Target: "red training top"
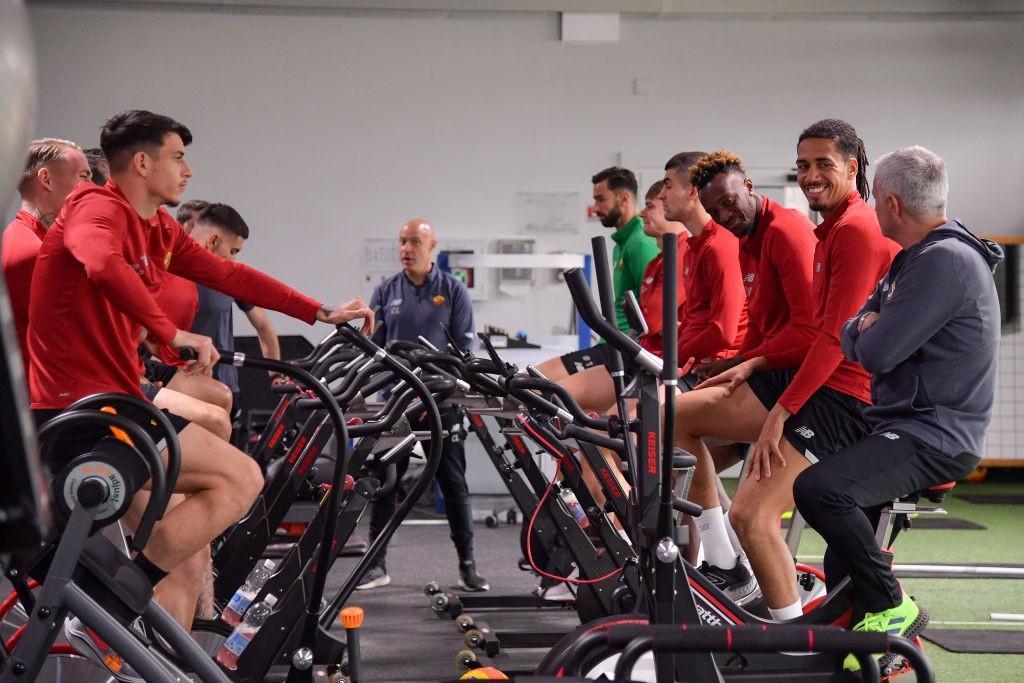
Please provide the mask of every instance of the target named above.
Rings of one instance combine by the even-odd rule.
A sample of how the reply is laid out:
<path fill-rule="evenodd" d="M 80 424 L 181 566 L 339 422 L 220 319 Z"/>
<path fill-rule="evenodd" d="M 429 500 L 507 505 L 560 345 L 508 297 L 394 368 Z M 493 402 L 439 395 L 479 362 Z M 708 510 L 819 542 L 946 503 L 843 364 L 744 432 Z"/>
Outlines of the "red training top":
<path fill-rule="evenodd" d="M 742 344 L 746 329 L 746 304 L 738 254 L 739 242 L 732 233 L 711 220 L 699 236 L 691 236 L 687 241 L 689 247 L 684 259 L 683 275 L 686 298 L 680 333 L 678 356 L 681 367 L 691 356 L 697 362 L 707 359 L 725 358 L 734 355 Z"/>
<path fill-rule="evenodd" d="M 254 304 L 313 323 L 320 303 L 249 267 L 213 255 L 190 238 L 162 207 L 151 220 L 143 220 L 111 180 L 105 187 L 82 184 L 67 199 L 64 208 L 42 242 L 32 283 L 28 343 L 30 361 L 29 384 L 33 408 L 62 408 L 91 393 L 114 391 L 140 396 L 137 350 L 142 327 L 159 344 L 169 344 L 178 330 L 155 302 L 152 291 L 166 270 Z"/>
<path fill-rule="evenodd" d="M 198 293 L 195 283 L 185 278 L 176 276 L 169 272 L 164 271 L 157 289 L 154 293 L 157 304 L 176 328 L 190 331 L 198 310 Z M 177 351 L 168 346 L 163 345 L 159 347 L 159 359 L 165 363 L 178 366 L 186 365 L 178 357 Z M 140 372 L 145 372 L 143 367 Z"/>
<path fill-rule="evenodd" d="M 30 287 L 37 256 L 47 229 L 39 219 L 25 210 L 19 210 L 14 219 L 7 227 L 2 238 L 2 265 L 12 309 L 17 335 L 26 373 L 28 368 L 27 336 L 29 316 Z"/>
<path fill-rule="evenodd" d="M 814 251 L 816 242 L 813 223 L 802 213 L 785 207 L 764 196 L 761 211 L 752 233 L 740 239 L 739 258 L 747 297 L 748 329 L 740 353 L 746 358 L 765 356 L 779 350 L 800 346 L 809 347 L 815 336 L 812 288 Z"/>
<path fill-rule="evenodd" d="M 648 332 L 639 339 L 640 346 L 660 357 L 662 353 L 663 337 L 663 293 L 664 289 L 663 254 L 659 253 L 646 267 L 640 286 L 640 306 L 648 327 Z M 678 320 L 682 320 L 686 299 L 683 277 L 684 260 L 689 248 L 684 235 L 680 235 L 677 242 L 677 253 L 678 277 L 677 292 Z"/>
<path fill-rule="evenodd" d="M 814 231 L 818 240 L 815 248 L 813 289 L 815 306 L 814 320 L 817 334 L 809 349 L 801 345 L 766 355 L 770 368 L 800 367 L 794 378 L 778 402 L 792 413 L 796 413 L 819 387 L 826 386 L 870 404 L 870 374 L 858 364 L 845 358 L 841 351 L 839 334 L 843 325 L 857 313 L 887 269 L 899 246 L 882 235 L 874 210 L 853 190 L 837 207 L 832 217 L 822 222 Z"/>

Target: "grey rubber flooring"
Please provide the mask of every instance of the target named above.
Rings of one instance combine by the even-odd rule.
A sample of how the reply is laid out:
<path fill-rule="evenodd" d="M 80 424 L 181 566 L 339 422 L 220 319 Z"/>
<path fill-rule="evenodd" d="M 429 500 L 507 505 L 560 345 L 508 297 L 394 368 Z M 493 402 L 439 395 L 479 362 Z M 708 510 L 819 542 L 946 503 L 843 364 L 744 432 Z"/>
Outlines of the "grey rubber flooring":
<path fill-rule="evenodd" d="M 457 560 L 447 526 L 442 517 L 438 525 L 405 524 L 400 528 L 389 547 L 387 565 L 392 585 L 368 591 L 356 591 L 349 603 L 365 609 L 365 618 L 361 636 L 363 675 L 367 681 L 441 681 L 459 678 L 455 662 L 457 652 L 465 648 L 462 634 L 456 631 L 450 618 L 439 619 L 431 609 L 422 588 L 429 580 L 437 580 L 444 591 L 457 591 Z M 479 573 L 489 581 L 491 594 L 528 595 L 536 582 L 534 575 L 518 569 L 520 525 L 504 525 L 491 529 L 478 522 L 475 526 L 475 552 Z M 536 610 L 491 612 L 466 610 L 478 620 L 483 619 L 495 630 L 569 631 L 578 624 L 574 610 Z M 505 650 L 484 663 L 508 672 L 532 670 L 545 653 L 546 649 Z M 340 586 L 356 561 L 344 557 L 333 569 L 328 580 L 328 594 Z M 367 538 L 364 524 L 359 531 Z M 473 508 L 480 509 L 476 499 Z"/>

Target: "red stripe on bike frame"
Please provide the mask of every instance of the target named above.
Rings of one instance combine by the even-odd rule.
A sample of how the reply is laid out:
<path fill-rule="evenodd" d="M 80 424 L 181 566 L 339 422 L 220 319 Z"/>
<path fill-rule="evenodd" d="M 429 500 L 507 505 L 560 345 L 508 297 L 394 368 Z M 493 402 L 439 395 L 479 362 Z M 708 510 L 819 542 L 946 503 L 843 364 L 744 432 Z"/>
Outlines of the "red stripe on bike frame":
<path fill-rule="evenodd" d="M 742 624 L 746 623 L 742 619 L 738 617 L 695 581 L 687 577 L 692 588 L 696 590 L 704 597 L 721 611 L 728 618 L 732 619 L 735 624 Z"/>

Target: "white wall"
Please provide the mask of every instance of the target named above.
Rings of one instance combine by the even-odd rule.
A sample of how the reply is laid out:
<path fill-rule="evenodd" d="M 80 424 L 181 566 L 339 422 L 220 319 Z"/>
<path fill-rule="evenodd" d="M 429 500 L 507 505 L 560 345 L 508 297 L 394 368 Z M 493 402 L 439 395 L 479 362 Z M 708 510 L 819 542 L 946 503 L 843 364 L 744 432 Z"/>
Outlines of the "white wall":
<path fill-rule="evenodd" d="M 513 201 L 516 191 L 578 191 L 588 197 L 590 174 L 623 158 L 639 166 L 657 167 L 676 150 L 729 147 L 742 154 L 750 166 L 783 167 L 792 163 L 796 138 L 803 126 L 828 115 L 845 118 L 857 126 L 873 158 L 898 145 L 923 144 L 946 156 L 952 176 L 951 211 L 983 234 L 1024 234 L 1024 43 L 1019 22 L 726 22 L 624 16 L 621 44 L 605 46 L 569 46 L 559 43 L 556 13 L 239 15 L 178 10 L 99 9 L 41 5 L 32 7 L 41 78 L 38 134 L 73 138 L 92 147 L 104 119 L 123 108 L 147 108 L 174 116 L 189 125 L 196 138 L 187 155 L 197 172 L 186 196 L 225 201 L 239 207 L 254 231 L 243 258 L 316 296 L 335 301 L 361 292 L 359 241 L 391 234 L 410 216 L 429 217 L 443 237 L 496 237 L 515 234 Z M 478 306 L 477 320 L 544 335 L 568 319 L 568 297 L 554 285 L 536 291 L 529 301 L 503 299 Z M 541 251 L 586 248 L 598 225 L 586 224 L 577 236 L 541 239 Z M 651 78 L 651 95 L 631 94 L 634 77 Z M 303 331 L 305 326 L 278 318 L 281 331 Z"/>

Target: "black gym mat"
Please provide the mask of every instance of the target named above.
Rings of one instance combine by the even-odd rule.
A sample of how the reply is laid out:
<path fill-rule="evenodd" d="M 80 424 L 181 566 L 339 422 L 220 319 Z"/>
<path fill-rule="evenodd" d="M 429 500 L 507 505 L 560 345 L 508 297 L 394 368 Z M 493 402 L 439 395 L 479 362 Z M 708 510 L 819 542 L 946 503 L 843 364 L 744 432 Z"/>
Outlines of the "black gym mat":
<path fill-rule="evenodd" d="M 948 629 L 928 628 L 921 636 L 952 653 L 989 654 L 1024 654 L 1024 630 L 1009 631 L 991 630 Z"/>
<path fill-rule="evenodd" d="M 911 519 L 911 525 L 913 530 L 944 529 L 969 530 L 986 530 L 987 527 L 968 520 L 958 518 L 946 517 L 920 517 Z"/>
<path fill-rule="evenodd" d="M 955 494 L 957 498 L 961 499 L 973 504 L 988 505 L 1024 505 L 1024 495 L 967 494 Z"/>

